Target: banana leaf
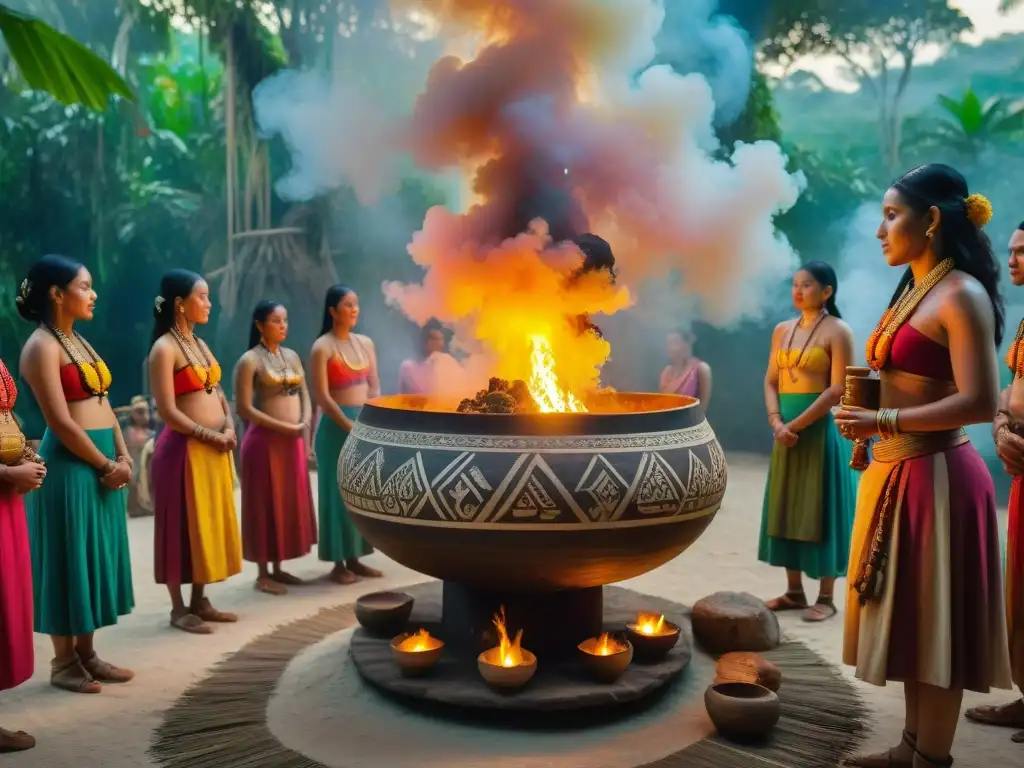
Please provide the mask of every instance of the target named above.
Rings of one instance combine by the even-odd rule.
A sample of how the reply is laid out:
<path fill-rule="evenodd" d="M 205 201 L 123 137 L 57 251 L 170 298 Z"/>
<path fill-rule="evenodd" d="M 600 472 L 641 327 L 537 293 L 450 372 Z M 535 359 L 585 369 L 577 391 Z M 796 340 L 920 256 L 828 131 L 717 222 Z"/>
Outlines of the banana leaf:
<path fill-rule="evenodd" d="M 4 5 L 0 5 L 0 30 L 12 58 L 24 80 L 32 89 L 46 92 L 65 105 L 81 104 L 96 111 L 102 111 L 107 108 L 110 96 L 116 94 L 134 103 L 134 96 L 128 86 L 112 67 L 85 46 L 36 18 L 16 12 Z"/>

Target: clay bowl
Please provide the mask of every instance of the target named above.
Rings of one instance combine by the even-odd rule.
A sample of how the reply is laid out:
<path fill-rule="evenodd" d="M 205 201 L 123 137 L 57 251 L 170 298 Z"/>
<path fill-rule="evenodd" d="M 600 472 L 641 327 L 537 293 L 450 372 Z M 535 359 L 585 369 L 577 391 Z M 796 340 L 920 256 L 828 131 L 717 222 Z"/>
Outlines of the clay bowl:
<path fill-rule="evenodd" d="M 493 648 L 478 654 L 478 668 L 482 677 L 492 687 L 503 690 L 513 690 L 523 686 L 533 678 L 537 668 L 537 660 L 535 655 L 526 649 L 522 649 L 523 664 L 511 667 L 506 667 L 494 662 L 498 660 L 497 649 Z"/>
<path fill-rule="evenodd" d="M 626 624 L 626 635 L 635 650 L 635 656 L 639 661 L 654 662 L 664 657 L 678 642 L 681 632 L 678 625 L 666 620 L 663 626 L 663 632 L 656 635 L 643 634 L 637 630 L 637 624 L 631 622 Z"/>
<path fill-rule="evenodd" d="M 601 655 L 594 652 L 600 638 L 588 638 L 577 646 L 581 653 L 582 665 L 587 674 L 595 681 L 603 683 L 612 683 L 625 673 L 633 659 L 633 647 L 627 640 L 623 649 L 607 655 Z"/>
<path fill-rule="evenodd" d="M 408 651 L 402 650 L 399 646 L 412 635 L 406 632 L 393 638 L 390 643 L 393 657 L 398 665 L 402 674 L 407 677 L 420 676 L 426 674 L 435 666 L 441 655 L 444 647 L 444 642 L 438 638 L 431 636 L 428 642 L 428 648 L 424 650 Z"/>
<path fill-rule="evenodd" d="M 440 404 L 425 396 L 395 395 L 372 399 L 363 406 L 342 450 L 336 470 L 341 494 L 354 524 L 371 545 L 402 565 L 432 577 L 482 590 L 521 593 L 545 592 L 601 586 L 639 576 L 677 557 L 702 535 L 720 507 L 728 479 L 725 456 L 695 397 L 617 392 L 587 399 L 588 413 L 518 414 L 513 415 L 456 413 L 452 404 Z"/>
<path fill-rule="evenodd" d="M 710 718 L 721 736 L 737 740 L 750 740 L 765 736 L 777 723 L 780 717 L 781 707 L 777 694 L 762 686 L 752 683 L 729 682 L 713 684 L 707 688 L 705 694 L 705 706 Z"/>
<path fill-rule="evenodd" d="M 363 595 L 356 600 L 355 611 L 358 622 L 371 633 L 383 637 L 392 636 L 402 631 L 410 618 L 415 598 L 405 593 L 389 591 L 384 591 Z"/>

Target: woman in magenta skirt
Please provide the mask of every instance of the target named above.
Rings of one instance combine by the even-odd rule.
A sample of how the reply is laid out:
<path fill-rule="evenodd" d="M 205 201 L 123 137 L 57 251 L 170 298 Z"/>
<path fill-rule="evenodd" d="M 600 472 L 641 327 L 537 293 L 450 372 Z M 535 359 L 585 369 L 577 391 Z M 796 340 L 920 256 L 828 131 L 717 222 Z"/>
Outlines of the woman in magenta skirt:
<path fill-rule="evenodd" d="M 17 392 L 15 383 L 4 363 L 0 361 L 0 479 L 0 691 L 16 687 L 32 677 L 34 665 L 33 640 L 33 585 L 29 542 L 22 495 L 40 487 L 46 474 L 46 468 L 28 446 L 13 415 Z M 35 745 L 34 738 L 22 731 L 11 732 L 0 727 L 0 753 L 27 750 Z"/>
<path fill-rule="evenodd" d="M 273 595 L 285 595 L 288 586 L 302 584 L 301 580 L 281 569 L 281 562 L 305 556 L 317 541 L 315 515 L 307 463 L 306 438 L 310 427 L 311 409 L 301 361 L 295 352 L 282 346 L 287 337 L 288 317 L 285 307 L 275 302 L 261 301 L 253 312 L 248 351 L 240 359 L 235 369 L 235 398 L 238 415 L 246 423 L 240 457 L 243 558 L 258 565 L 257 590 Z"/>

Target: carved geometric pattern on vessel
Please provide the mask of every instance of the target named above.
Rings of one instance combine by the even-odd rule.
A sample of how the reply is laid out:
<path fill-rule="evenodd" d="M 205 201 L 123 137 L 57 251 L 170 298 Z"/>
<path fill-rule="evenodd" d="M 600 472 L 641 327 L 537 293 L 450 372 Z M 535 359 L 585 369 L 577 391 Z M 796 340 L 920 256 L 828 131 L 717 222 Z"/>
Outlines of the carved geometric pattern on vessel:
<path fill-rule="evenodd" d="M 377 445 L 432 449 L 514 452 L 540 451 L 623 452 L 638 450 L 666 450 L 690 448 L 707 442 L 713 438 L 713 431 L 705 420 L 700 424 L 682 429 L 659 432 L 615 435 L 575 436 L 498 436 L 413 432 L 372 427 L 356 421 L 350 433 L 351 436 Z"/>
<path fill-rule="evenodd" d="M 590 524 L 615 521 L 638 516 L 644 518 L 666 517 L 708 509 L 720 503 L 725 491 L 727 470 L 724 453 L 716 441 L 709 441 L 705 460 L 693 448 L 685 452 L 688 470 L 685 483 L 667 459 L 656 451 L 617 457 L 614 464 L 604 455 L 520 453 L 511 466 L 501 461 L 502 477 L 494 477 L 495 463 L 472 451 L 461 452 L 429 480 L 422 452 L 368 445 L 351 438 L 346 444 L 339 463 L 353 468 L 341 478 L 344 499 L 355 510 L 387 515 L 463 523 L 571 523 Z M 405 461 L 384 480 L 383 473 L 396 459 Z M 580 477 L 572 493 L 559 477 L 571 480 L 571 475 Z M 426 457 L 436 459 L 452 452 L 428 451 Z M 583 458 L 589 460 L 581 474 L 578 469 Z M 488 479 L 484 467 L 493 474 Z"/>
<path fill-rule="evenodd" d="M 465 452 L 460 455 L 435 477 L 431 484 L 442 518 L 446 515 L 451 520 L 462 522 L 471 522 L 477 517 L 483 506 L 493 495 L 493 489 L 486 479 L 481 469 L 475 464 L 476 454 Z"/>
<path fill-rule="evenodd" d="M 630 485 L 603 455 L 598 454 L 592 457 L 588 466 L 576 487 L 574 492 L 587 494 L 593 503 L 587 511 L 588 517 L 595 522 L 606 522 L 615 518 L 617 512 L 628 504 L 632 494 Z"/>
<path fill-rule="evenodd" d="M 588 518 L 542 456 L 538 454 L 528 455 L 524 454 L 516 462 L 509 474 L 498 486 L 507 490 L 485 507 L 479 521 L 502 522 L 556 522 L 561 523 L 588 522 Z M 568 516 L 565 512 L 570 512 L 576 517 Z"/>
<path fill-rule="evenodd" d="M 688 494 L 688 490 L 668 463 L 659 453 L 645 453 L 637 473 L 642 475 L 636 497 L 637 510 L 643 515 L 653 515 L 677 512 Z M 691 467 L 694 455 L 691 451 Z"/>

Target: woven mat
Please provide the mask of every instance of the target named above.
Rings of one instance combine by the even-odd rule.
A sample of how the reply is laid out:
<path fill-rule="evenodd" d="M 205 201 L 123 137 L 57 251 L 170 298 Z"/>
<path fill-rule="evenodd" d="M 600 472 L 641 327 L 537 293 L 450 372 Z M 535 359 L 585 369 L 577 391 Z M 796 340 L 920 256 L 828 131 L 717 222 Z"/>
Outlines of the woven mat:
<path fill-rule="evenodd" d="M 215 666 L 206 678 L 189 688 L 168 711 L 155 733 L 149 754 L 159 765 L 173 768 L 328 768 L 322 764 L 280 744 L 267 726 L 267 705 L 289 663 L 296 655 L 333 634 L 356 625 L 353 604 L 325 609 L 313 616 L 287 624 L 257 638 Z M 854 747 L 863 732 L 867 714 L 852 685 L 828 662 L 800 642 L 790 641 L 763 655 L 782 670 L 783 685 L 780 693 L 782 716 L 768 743 L 741 747 L 714 735 L 659 760 L 630 768 L 724 768 L 728 766 L 783 766 L 787 768 L 831 768 Z M 678 612 L 690 613 L 683 605 Z"/>

